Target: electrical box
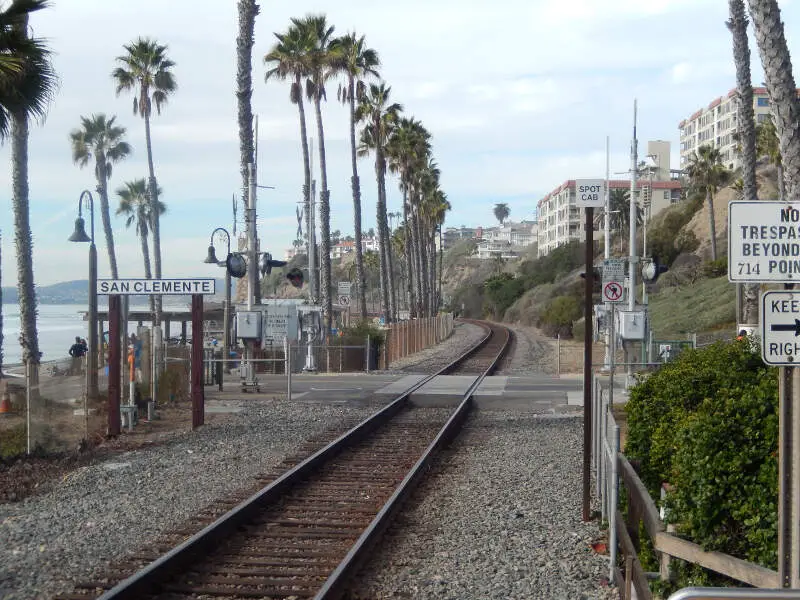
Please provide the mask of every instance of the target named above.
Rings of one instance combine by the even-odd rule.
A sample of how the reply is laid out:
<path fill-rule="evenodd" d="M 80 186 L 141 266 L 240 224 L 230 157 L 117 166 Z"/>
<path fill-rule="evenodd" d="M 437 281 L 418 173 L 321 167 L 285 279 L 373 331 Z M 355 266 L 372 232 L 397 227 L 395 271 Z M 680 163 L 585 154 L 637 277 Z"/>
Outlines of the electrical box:
<path fill-rule="evenodd" d="M 241 339 L 261 339 L 261 332 L 262 316 L 260 312 L 254 311 L 240 311 L 236 313 L 236 325 L 237 337 Z"/>
<path fill-rule="evenodd" d="M 637 310 L 635 311 L 618 311 L 619 337 L 625 340 L 645 340 L 645 311 Z"/>

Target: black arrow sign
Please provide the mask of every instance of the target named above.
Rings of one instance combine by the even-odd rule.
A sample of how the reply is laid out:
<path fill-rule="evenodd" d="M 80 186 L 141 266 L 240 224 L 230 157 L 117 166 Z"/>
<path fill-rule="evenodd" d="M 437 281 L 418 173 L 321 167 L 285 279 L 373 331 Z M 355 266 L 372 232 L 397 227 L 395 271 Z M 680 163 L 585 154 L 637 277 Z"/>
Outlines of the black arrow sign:
<path fill-rule="evenodd" d="M 771 325 L 771 331 L 775 332 L 780 331 L 794 331 L 795 336 L 800 336 L 800 319 L 795 319 L 794 324 L 775 324 Z"/>

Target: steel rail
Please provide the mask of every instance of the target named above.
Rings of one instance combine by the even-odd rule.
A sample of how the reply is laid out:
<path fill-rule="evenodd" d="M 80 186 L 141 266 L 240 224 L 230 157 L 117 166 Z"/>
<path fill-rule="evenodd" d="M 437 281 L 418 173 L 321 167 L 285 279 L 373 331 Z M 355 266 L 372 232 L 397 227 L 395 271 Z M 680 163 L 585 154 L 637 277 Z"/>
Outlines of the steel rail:
<path fill-rule="evenodd" d="M 486 344 L 493 335 L 492 329 L 486 325 L 486 334 L 474 347 L 469 349 L 445 367 L 410 386 L 386 406 L 349 430 L 283 474 L 259 491 L 180 544 L 102 594 L 96 600 L 138 600 L 145 596 L 158 593 L 161 582 L 171 574 L 183 571 L 233 533 L 267 505 L 277 502 L 285 492 L 349 446 L 362 440 L 373 431 L 385 423 L 406 406 L 412 393 L 416 391 L 436 377 L 446 373 L 471 356 Z M 432 444 L 440 446 L 444 439 L 443 433 L 456 419 L 463 406 L 469 402 L 465 399 Z M 415 467 L 412 473 L 419 473 L 412 478 L 410 472 L 400 487 L 412 480 L 416 481 L 423 472 Z M 468 389 L 470 397 L 487 373 L 483 373 Z M 492 364 L 493 368 L 499 359 L 499 355 Z"/>
<path fill-rule="evenodd" d="M 438 451 L 453 439 L 464 423 L 473 404 L 473 396 L 485 377 L 493 371 L 503 357 L 511 342 L 511 333 L 508 328 L 504 328 L 507 338 L 487 369 L 475 379 L 464 394 L 462 400 L 456 410 L 446 423 L 373 520 L 371 524 L 367 527 L 339 565 L 329 577 L 313 600 L 338 600 L 344 595 L 351 580 L 357 573 L 368 557 L 369 552 L 378 540 L 396 512 L 401 508 L 404 501 L 411 495 Z M 490 328 L 490 333 L 481 342 L 481 348 L 493 334 L 494 330 Z M 468 351 L 467 355 L 473 355 L 474 351 Z"/>

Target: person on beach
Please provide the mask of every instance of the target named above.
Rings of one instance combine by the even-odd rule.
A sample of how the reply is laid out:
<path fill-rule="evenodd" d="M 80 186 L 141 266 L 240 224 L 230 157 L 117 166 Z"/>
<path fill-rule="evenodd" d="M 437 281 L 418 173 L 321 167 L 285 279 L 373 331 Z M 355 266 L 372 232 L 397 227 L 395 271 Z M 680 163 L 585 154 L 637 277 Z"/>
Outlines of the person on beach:
<path fill-rule="evenodd" d="M 81 374 L 82 368 L 82 360 L 88 349 L 79 336 L 76 336 L 74 344 L 70 347 L 69 352 L 70 357 L 72 357 L 71 365 L 69 373 L 71 375 L 77 375 Z"/>

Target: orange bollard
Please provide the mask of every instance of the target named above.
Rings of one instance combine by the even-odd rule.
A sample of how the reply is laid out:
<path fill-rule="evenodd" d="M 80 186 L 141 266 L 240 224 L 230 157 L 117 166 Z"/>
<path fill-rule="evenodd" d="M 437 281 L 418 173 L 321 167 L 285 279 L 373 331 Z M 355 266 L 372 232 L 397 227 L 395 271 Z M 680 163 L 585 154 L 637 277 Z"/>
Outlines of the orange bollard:
<path fill-rule="evenodd" d="M 0 399 L 0 414 L 10 413 L 12 408 L 10 400 L 10 396 L 8 392 L 7 388 L 4 390 Z"/>

